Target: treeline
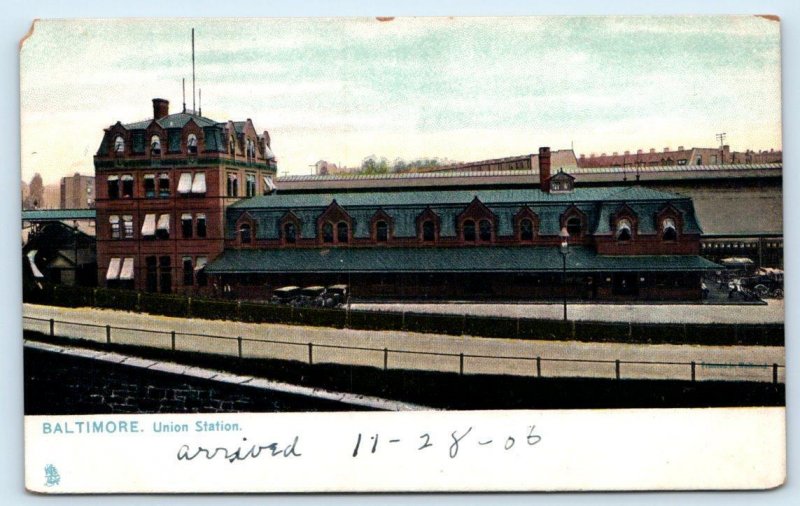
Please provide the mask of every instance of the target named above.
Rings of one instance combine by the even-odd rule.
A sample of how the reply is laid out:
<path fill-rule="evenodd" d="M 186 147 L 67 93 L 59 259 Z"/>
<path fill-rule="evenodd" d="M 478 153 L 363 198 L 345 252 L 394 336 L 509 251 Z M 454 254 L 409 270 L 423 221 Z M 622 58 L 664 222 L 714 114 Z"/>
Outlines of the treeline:
<path fill-rule="evenodd" d="M 387 158 L 372 155 L 363 159 L 359 172 L 365 174 L 380 174 L 404 172 L 411 172 L 427 168 L 436 167 L 444 165 L 443 161 L 437 158 L 422 158 L 409 161 L 399 158 L 390 162 Z M 447 162 L 448 164 L 453 162 Z"/>

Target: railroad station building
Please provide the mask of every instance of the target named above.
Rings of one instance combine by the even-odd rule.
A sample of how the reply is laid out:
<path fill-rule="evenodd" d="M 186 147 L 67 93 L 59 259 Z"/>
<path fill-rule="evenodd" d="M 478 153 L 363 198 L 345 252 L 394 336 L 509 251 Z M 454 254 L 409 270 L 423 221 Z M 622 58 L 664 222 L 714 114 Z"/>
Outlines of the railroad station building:
<path fill-rule="evenodd" d="M 106 129 L 100 146 L 94 158 L 96 194 L 97 277 L 99 286 L 127 288 L 168 293 L 203 291 L 209 283 L 202 268 L 222 252 L 224 245 L 224 214 L 227 207 L 238 200 L 269 192 L 277 167 L 268 132 L 258 134 L 251 120 L 218 122 L 186 108 L 170 115 L 168 100 L 156 98 L 152 100 L 153 114 L 151 119 L 125 124 L 117 122 Z"/>
<path fill-rule="evenodd" d="M 484 185 L 480 187 L 410 186 L 383 181 L 382 186 L 368 190 L 327 192 L 312 188 L 273 192 L 234 203 L 226 208 L 224 252 L 205 268 L 218 294 L 245 299 L 264 299 L 278 286 L 349 284 L 354 297 L 401 299 L 546 299 L 564 296 L 585 300 L 688 300 L 701 299 L 701 274 L 719 267 L 700 256 L 702 231 L 690 197 L 634 185 L 591 187 L 576 186 L 574 176 L 560 170 L 551 172 L 550 149 L 541 147 L 538 157 L 538 176 L 517 187 Z"/>

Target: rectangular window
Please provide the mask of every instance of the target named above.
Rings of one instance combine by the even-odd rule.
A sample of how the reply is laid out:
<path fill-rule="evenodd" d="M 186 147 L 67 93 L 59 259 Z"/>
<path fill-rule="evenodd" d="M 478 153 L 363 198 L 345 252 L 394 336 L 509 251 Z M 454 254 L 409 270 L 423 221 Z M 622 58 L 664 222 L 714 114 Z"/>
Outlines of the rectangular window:
<path fill-rule="evenodd" d="M 206 182 L 205 173 L 199 172 L 194 174 L 194 178 L 191 187 L 191 193 L 196 194 L 205 194 L 207 190 L 206 187 Z"/>
<path fill-rule="evenodd" d="M 196 215 L 196 229 L 197 237 L 203 238 L 206 237 L 207 233 L 206 215 L 201 213 Z"/>
<path fill-rule="evenodd" d="M 232 197 L 238 197 L 238 174 L 232 173 L 228 173 L 227 178 L 227 196 Z"/>
<path fill-rule="evenodd" d="M 108 199 L 119 199 L 119 176 L 113 175 L 107 176 L 108 194 Z"/>
<path fill-rule="evenodd" d="M 183 172 L 180 176 L 177 191 L 180 194 L 187 194 L 191 191 L 192 183 L 192 174 L 189 172 Z"/>
<path fill-rule="evenodd" d="M 168 133 L 168 153 L 179 153 L 181 150 L 181 130 L 170 130 Z"/>
<path fill-rule="evenodd" d="M 156 224 L 156 214 L 146 214 L 144 220 L 142 227 L 141 233 L 142 237 L 148 238 L 152 238 L 155 236 Z"/>
<path fill-rule="evenodd" d="M 133 230 L 133 215 L 125 215 L 122 217 L 123 225 L 123 231 L 125 239 L 131 239 L 134 237 Z"/>
<path fill-rule="evenodd" d="M 256 192 L 256 178 L 255 174 L 246 174 L 246 196 L 249 197 L 255 196 Z"/>
<path fill-rule="evenodd" d="M 146 280 L 146 291 L 152 293 L 158 291 L 158 283 L 157 260 L 157 256 L 149 256 L 145 258 Z"/>
<path fill-rule="evenodd" d="M 126 174 L 121 177 L 122 185 L 122 198 L 129 198 L 133 197 L 134 179 L 131 174 Z"/>
<path fill-rule="evenodd" d="M 159 181 L 158 185 L 159 189 L 159 197 L 163 198 L 170 196 L 170 179 L 168 173 L 161 173 L 159 176 Z"/>
<path fill-rule="evenodd" d="M 189 213 L 185 213 L 181 217 L 182 238 L 192 238 L 193 225 L 192 220 L 192 215 Z"/>
<path fill-rule="evenodd" d="M 156 239 L 169 239 L 170 231 L 170 214 L 161 214 L 158 219 L 156 230 Z"/>
<path fill-rule="evenodd" d="M 159 259 L 159 277 L 160 291 L 163 293 L 170 293 L 171 291 L 172 276 L 171 275 L 171 258 L 168 256 L 161 256 Z"/>
<path fill-rule="evenodd" d="M 154 198 L 156 195 L 155 174 L 144 174 L 144 188 L 145 198 Z"/>
<path fill-rule="evenodd" d="M 120 239 L 121 234 L 120 225 L 120 219 L 118 215 L 110 215 L 109 218 L 109 222 L 111 226 L 111 239 Z"/>
<path fill-rule="evenodd" d="M 197 257 L 197 258 L 194 270 L 195 270 L 197 278 L 197 286 L 207 286 L 207 276 L 204 269 L 207 263 L 207 257 Z"/>
<path fill-rule="evenodd" d="M 145 151 L 145 137 L 143 132 L 136 132 L 132 134 L 132 150 L 133 154 L 143 154 Z"/>
<path fill-rule="evenodd" d="M 194 283 L 194 271 L 192 262 L 192 258 L 187 256 L 182 258 L 183 270 L 183 286 L 192 286 Z"/>

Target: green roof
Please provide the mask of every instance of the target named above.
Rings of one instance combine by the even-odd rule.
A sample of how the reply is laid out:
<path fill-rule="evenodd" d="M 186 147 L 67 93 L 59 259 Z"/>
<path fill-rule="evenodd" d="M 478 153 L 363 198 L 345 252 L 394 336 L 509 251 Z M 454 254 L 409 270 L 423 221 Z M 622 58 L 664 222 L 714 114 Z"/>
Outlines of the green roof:
<path fill-rule="evenodd" d="M 301 273 L 394 272 L 417 273 L 457 272 L 560 272 L 563 267 L 562 255 L 557 247 L 472 247 L 438 248 L 419 247 L 415 248 L 334 248 L 328 249 L 308 248 L 259 249 L 227 250 L 206 268 L 207 272 L 215 274 L 236 273 Z M 602 256 L 585 247 L 575 247 L 570 249 L 567 259 L 567 270 L 584 272 L 595 271 L 703 271 L 720 269 L 718 265 L 699 256 L 686 255 L 630 256 Z"/>
<path fill-rule="evenodd" d="M 233 204 L 230 208 L 247 209 L 325 207 L 335 200 L 340 205 L 346 208 L 350 206 L 413 206 L 461 204 L 467 205 L 477 196 L 485 205 L 511 203 L 558 203 L 622 201 L 626 202 L 684 200 L 689 198 L 678 194 L 637 186 L 607 187 L 577 188 L 571 193 L 546 193 L 537 188 L 489 190 L 485 189 L 465 190 L 386 191 L 347 193 L 292 193 L 282 194 L 279 187 L 277 192 L 267 195 L 250 198 Z"/>
<path fill-rule="evenodd" d="M 218 122 L 205 117 L 194 114 L 186 113 L 178 113 L 166 116 L 160 119 L 156 120 L 157 124 L 166 129 L 171 128 L 183 128 L 190 120 L 194 120 L 197 125 L 201 127 L 214 126 L 218 125 Z M 152 123 L 153 119 L 149 119 L 133 123 L 125 124 L 122 126 L 128 130 L 135 130 L 146 129 Z"/>
<path fill-rule="evenodd" d="M 83 219 L 96 219 L 96 209 L 49 209 L 47 210 L 26 210 L 22 211 L 22 220 L 41 221 L 54 220 L 52 221 Z"/>

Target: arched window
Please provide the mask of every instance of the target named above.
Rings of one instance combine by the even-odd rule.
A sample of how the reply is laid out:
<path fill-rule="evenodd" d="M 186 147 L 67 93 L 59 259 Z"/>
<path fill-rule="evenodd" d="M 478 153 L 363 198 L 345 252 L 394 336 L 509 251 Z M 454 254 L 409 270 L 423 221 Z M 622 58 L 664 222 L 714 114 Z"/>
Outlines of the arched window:
<path fill-rule="evenodd" d="M 622 241 L 628 241 L 632 239 L 632 229 L 631 222 L 627 219 L 620 219 L 617 224 L 616 236 L 617 240 Z"/>
<path fill-rule="evenodd" d="M 471 220 L 465 220 L 462 225 L 463 233 L 463 240 L 466 242 L 474 242 L 476 239 L 475 222 Z"/>
<path fill-rule="evenodd" d="M 431 220 L 425 220 L 422 225 L 422 231 L 423 241 L 427 242 L 431 242 L 435 241 L 435 223 Z"/>
<path fill-rule="evenodd" d="M 240 239 L 241 244 L 247 244 L 251 243 L 251 225 L 246 223 L 241 225 L 240 226 L 239 231 Z"/>
<path fill-rule="evenodd" d="M 568 232 L 570 236 L 580 236 L 581 232 L 581 221 L 580 217 L 574 216 L 567 220 L 566 227 Z"/>
<path fill-rule="evenodd" d="M 296 243 L 296 227 L 294 223 L 290 222 L 284 224 L 283 229 L 283 236 L 285 243 L 292 244 Z"/>
<path fill-rule="evenodd" d="M 480 241 L 485 242 L 490 242 L 492 237 L 492 226 L 490 221 L 486 220 L 481 220 L 479 223 L 479 235 Z"/>
<path fill-rule="evenodd" d="M 333 230 L 333 226 L 330 222 L 323 223 L 322 232 L 322 238 L 324 243 L 333 243 L 334 235 Z"/>
<path fill-rule="evenodd" d="M 525 241 L 532 241 L 534 237 L 534 228 L 532 220 L 526 218 L 521 220 L 519 225 L 520 229 L 520 240 Z"/>
<path fill-rule="evenodd" d="M 386 221 L 381 220 L 376 223 L 376 240 L 379 242 L 384 242 L 388 241 L 388 225 Z"/>
<path fill-rule="evenodd" d="M 349 228 L 346 222 L 339 222 L 337 225 L 337 242 L 342 243 L 347 243 L 349 239 Z"/>
<path fill-rule="evenodd" d="M 662 239 L 666 241 L 673 241 L 677 240 L 677 230 L 675 222 L 672 218 L 665 218 L 662 223 Z"/>
<path fill-rule="evenodd" d="M 161 144 L 160 137 L 157 135 L 153 135 L 151 138 L 151 155 L 160 155 L 161 153 Z"/>
<path fill-rule="evenodd" d="M 197 147 L 198 143 L 196 134 L 190 133 L 187 138 L 187 144 L 188 152 L 192 154 L 196 154 L 197 152 Z"/>
<path fill-rule="evenodd" d="M 114 149 L 116 153 L 123 153 L 125 148 L 125 143 L 123 137 L 118 135 L 115 139 L 114 144 Z"/>

